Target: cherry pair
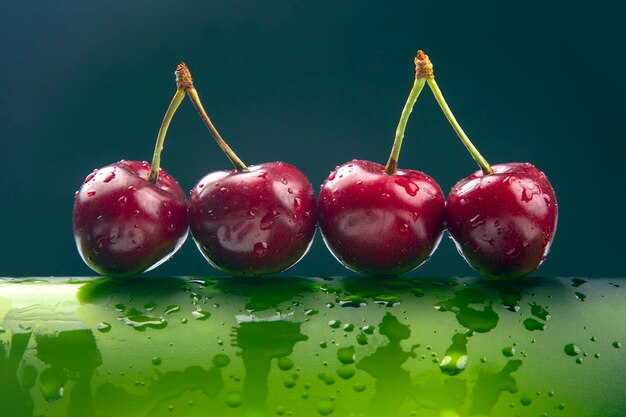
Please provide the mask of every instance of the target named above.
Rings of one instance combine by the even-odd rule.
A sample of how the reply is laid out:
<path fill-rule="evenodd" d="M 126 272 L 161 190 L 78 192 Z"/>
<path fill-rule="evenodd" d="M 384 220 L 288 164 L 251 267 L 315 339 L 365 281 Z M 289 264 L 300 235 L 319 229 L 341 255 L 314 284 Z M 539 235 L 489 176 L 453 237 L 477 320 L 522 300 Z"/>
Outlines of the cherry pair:
<path fill-rule="evenodd" d="M 437 247 L 446 227 L 464 259 L 481 274 L 494 279 L 512 279 L 522 277 L 537 269 L 547 254 L 555 233 L 557 220 L 557 204 L 553 188 L 544 174 L 530 163 L 507 163 L 490 166 L 466 136 L 451 112 L 434 78 L 433 65 L 423 51 L 419 51 L 415 59 L 416 71 L 415 81 L 399 121 L 391 154 L 385 167 L 377 163 L 356 160 L 338 167 L 323 184 L 319 204 L 319 223 L 325 243 L 338 260 L 352 270 L 368 274 L 393 275 L 408 272 L 428 260 Z M 422 172 L 396 169 L 407 120 L 424 85 L 428 84 L 443 112 L 461 140 L 482 170 L 459 181 L 451 190 L 446 201 L 439 185 L 430 177 Z"/>
<path fill-rule="evenodd" d="M 446 225 L 458 248 L 468 263 L 484 275 L 499 278 L 517 278 L 535 270 L 546 255 L 556 227 L 557 208 L 553 190 L 543 173 L 530 164 L 502 164 L 491 167 L 473 146 L 452 115 L 434 79 L 433 66 L 420 50 L 417 57 L 415 82 L 401 116 L 391 154 L 386 166 L 367 161 L 356 160 L 338 167 L 322 185 L 319 204 L 319 224 L 326 244 L 335 257 L 351 270 L 372 275 L 396 275 L 412 270 L 427 260 L 437 247 Z M 195 241 L 207 260 L 220 270 L 235 275 L 255 275 L 279 272 L 296 263 L 308 251 L 315 229 L 315 197 L 311 185 L 304 175 L 293 166 L 278 162 L 248 167 L 236 156 L 216 130 L 203 108 L 186 67 L 182 64 L 177 71 L 177 92 L 169 107 L 158 135 L 152 164 L 122 161 L 92 173 L 78 192 L 74 208 L 74 234 L 80 254 L 92 269 L 107 275 L 132 275 L 154 268 L 172 255 L 183 243 L 187 234 L 187 216 Z M 447 204 L 440 187 L 432 178 L 418 171 L 398 170 L 398 159 L 407 121 L 418 96 L 427 82 L 449 121 L 482 170 L 459 182 L 450 193 Z M 204 177 L 192 190 L 187 209 L 184 193 L 178 184 L 158 166 L 164 138 L 171 118 L 187 93 L 212 135 L 237 169 L 214 172 Z"/>
<path fill-rule="evenodd" d="M 121 161 L 95 171 L 87 177 L 76 196 L 73 215 L 74 236 L 80 255 L 90 268 L 101 274 L 121 277 L 134 275 L 153 269 L 171 257 L 183 244 L 190 228 L 198 247 L 208 261 L 218 269 L 233 275 L 248 276 L 279 272 L 296 263 L 309 249 L 315 230 L 315 195 L 309 180 L 295 167 L 279 161 L 247 167 L 230 148 L 216 130 L 203 108 L 187 67 L 182 63 L 176 70 L 177 91 L 167 111 L 158 134 L 152 163 L 133 161 Z M 216 141 L 234 165 L 237 170 L 213 172 L 202 178 L 192 190 L 189 200 L 177 182 L 160 167 L 160 158 L 166 133 L 173 115 L 187 94 Z"/>

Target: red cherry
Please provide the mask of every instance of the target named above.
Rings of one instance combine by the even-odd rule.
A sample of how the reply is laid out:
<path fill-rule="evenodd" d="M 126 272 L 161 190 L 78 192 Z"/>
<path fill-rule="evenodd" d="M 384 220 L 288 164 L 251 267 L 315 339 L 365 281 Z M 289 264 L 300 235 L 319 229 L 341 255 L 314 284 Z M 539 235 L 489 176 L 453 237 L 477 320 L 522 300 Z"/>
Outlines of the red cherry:
<path fill-rule="evenodd" d="M 410 170 L 399 170 L 394 174 L 387 174 L 383 165 L 369 161 L 355 160 L 337 168 L 322 185 L 319 206 L 319 224 L 326 245 L 336 258 L 349 269 L 370 275 L 395 275 L 410 271 L 429 259 L 439 243 L 443 234 L 445 198 L 439 186 L 432 178 L 421 172 Z"/>
<path fill-rule="evenodd" d="M 103 275 L 122 276 L 135 275 L 154 268 L 167 260 L 185 241 L 188 231 L 185 193 L 175 180 L 163 170 L 160 170 L 158 181 L 154 184 L 147 180 L 151 167 L 147 162 L 131 161 L 121 161 L 102 168 L 89 175 L 77 193 L 74 205 L 73 218 L 73 226 L 74 236 L 79 253 L 87 265 L 95 271 Z"/>
<path fill-rule="evenodd" d="M 474 146 L 456 120 L 446 102 L 434 78 L 432 64 L 425 54 L 419 50 L 418 59 L 431 70 L 424 76 L 440 107 L 460 139 L 482 170 L 458 182 L 452 189 L 447 199 L 446 212 L 446 226 L 460 253 L 471 266 L 485 276 L 497 279 L 512 279 L 522 277 L 536 270 L 545 259 L 555 234 L 558 214 L 558 208 L 554 191 L 546 176 L 531 163 L 508 163 L 491 166 Z"/>
<path fill-rule="evenodd" d="M 211 173 L 202 178 L 191 192 L 189 203 L 189 215 L 191 230 L 198 247 L 208 261 L 216 268 L 231 275 L 248 276 L 276 273 L 289 268 L 303 257 L 310 246 L 315 230 L 315 194 L 307 178 L 296 167 L 280 162 L 272 162 L 248 167 L 248 171 L 219 171 Z"/>
<path fill-rule="evenodd" d="M 500 279 L 508 279 L 522 277 L 536 270 L 543 261 L 548 252 L 556 231 L 558 208 L 554 190 L 545 175 L 530 163 L 505 163 L 491 166 L 493 173 L 486 175 L 479 171 L 460 181 L 451 190 L 447 200 L 446 215 L 447 228 L 460 253 L 471 266 L 485 276 Z"/>
<path fill-rule="evenodd" d="M 172 118 L 185 95 L 184 89 L 179 86 L 167 110 L 158 134 L 152 163 L 133 161 L 120 161 L 95 171 L 87 177 L 75 196 L 73 215 L 73 231 L 79 253 L 89 267 L 100 274 L 115 276 L 132 276 L 156 267 L 171 257 L 183 245 L 188 233 L 186 195 L 177 182 L 160 167 L 160 159 L 166 134 Z M 177 84 L 182 76 L 177 69 Z"/>
<path fill-rule="evenodd" d="M 200 251 L 213 266 L 222 271 L 235 276 L 254 276 L 280 272 L 292 266 L 304 256 L 311 244 L 314 235 L 316 218 L 315 213 L 316 206 L 313 188 L 304 174 L 293 166 L 280 162 L 273 162 L 247 167 L 224 141 L 204 110 L 187 68 L 183 65 L 186 91 L 211 134 L 237 170 L 211 172 L 201 179 L 191 192 L 189 203 L 189 218 L 192 234 Z"/>
<path fill-rule="evenodd" d="M 319 224 L 325 242 L 330 251 L 344 266 L 357 272 L 373 275 L 395 275 L 410 271 L 429 259 L 439 243 L 444 229 L 444 212 L 445 198 L 438 184 L 430 177 L 422 172 L 397 169 L 400 150 L 408 117 L 426 81 L 420 75 L 425 70 L 416 57 L 416 78 L 400 118 L 391 154 L 386 166 L 368 161 L 356 160 L 338 167 L 322 185 L 319 204 Z"/>

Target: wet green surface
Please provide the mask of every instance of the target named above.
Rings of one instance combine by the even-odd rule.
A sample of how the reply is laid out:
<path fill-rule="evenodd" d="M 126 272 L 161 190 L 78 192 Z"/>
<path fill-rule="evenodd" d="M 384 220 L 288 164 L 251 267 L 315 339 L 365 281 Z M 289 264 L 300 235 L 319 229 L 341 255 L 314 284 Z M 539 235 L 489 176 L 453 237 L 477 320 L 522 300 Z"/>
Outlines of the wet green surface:
<path fill-rule="evenodd" d="M 6 416 L 329 416 L 508 416 L 619 417 L 626 409 L 626 358 L 621 347 L 626 335 L 626 279 L 539 279 L 506 284 L 474 279 L 438 278 L 409 278 L 379 281 L 367 278 L 328 279 L 286 277 L 249 280 L 227 279 L 142 278 L 119 284 L 108 279 L 0 280 L 0 399 Z"/>

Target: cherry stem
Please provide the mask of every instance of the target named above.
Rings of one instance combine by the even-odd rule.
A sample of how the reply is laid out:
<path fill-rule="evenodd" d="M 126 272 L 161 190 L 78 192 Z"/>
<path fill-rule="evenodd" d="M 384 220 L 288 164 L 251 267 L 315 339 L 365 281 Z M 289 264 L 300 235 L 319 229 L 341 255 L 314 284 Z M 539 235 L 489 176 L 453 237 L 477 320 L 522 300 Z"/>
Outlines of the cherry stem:
<path fill-rule="evenodd" d="M 148 178 L 148 180 L 155 185 L 158 180 L 160 168 L 161 156 L 163 150 L 165 138 L 171 121 L 175 113 L 185 96 L 185 90 L 178 88 L 167 110 L 159 130 L 156 142 L 151 168 Z"/>
<path fill-rule="evenodd" d="M 493 174 L 493 170 L 490 165 L 472 143 L 459 124 L 448 106 L 434 78 L 427 79 L 428 84 L 434 95 L 444 114 L 452 126 L 459 138 L 482 170 L 485 175 Z"/>
<path fill-rule="evenodd" d="M 407 123 L 416 101 L 426 83 L 426 80 L 422 78 L 416 78 L 413 85 L 404 107 L 396 130 L 395 137 L 390 156 L 385 168 L 385 173 L 391 175 L 395 174 L 397 172 L 399 156 Z"/>
<path fill-rule="evenodd" d="M 480 153 L 467 136 L 457 121 L 444 98 L 442 93 L 434 79 L 433 66 L 427 55 L 420 50 L 417 55 L 415 63 L 417 68 L 421 68 L 422 70 L 417 69 L 417 77 L 425 78 L 435 98 L 447 119 L 452 126 L 457 135 L 466 148 L 482 170 L 485 175 L 493 174 L 493 170 L 489 164 Z"/>
<path fill-rule="evenodd" d="M 244 163 L 235 153 L 221 136 L 215 127 L 204 109 L 197 92 L 193 84 L 191 74 L 185 64 L 181 63 L 178 67 L 177 72 L 177 81 L 178 87 L 183 89 L 188 95 L 204 123 L 219 146 L 229 159 L 234 166 L 239 171 L 247 171 L 248 169 Z"/>

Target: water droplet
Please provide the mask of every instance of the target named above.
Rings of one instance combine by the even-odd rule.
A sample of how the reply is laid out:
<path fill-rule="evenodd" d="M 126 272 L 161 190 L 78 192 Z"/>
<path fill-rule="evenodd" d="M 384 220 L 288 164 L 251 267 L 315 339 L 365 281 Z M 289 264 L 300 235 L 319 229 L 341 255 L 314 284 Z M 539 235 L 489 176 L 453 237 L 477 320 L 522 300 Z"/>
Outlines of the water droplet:
<path fill-rule="evenodd" d="M 287 190 L 289 194 L 293 194 L 293 192 L 292 188 L 288 188 Z"/>
<path fill-rule="evenodd" d="M 617 349 L 621 348 L 622 345 L 621 342 L 617 341 L 613 341 L 615 342 L 612 342 L 612 346 Z"/>
<path fill-rule="evenodd" d="M 412 182 L 405 178 L 399 178 L 395 180 L 396 184 L 404 188 L 404 189 L 409 196 L 416 196 L 416 195 L 419 190 L 419 186 L 418 186 Z"/>
<path fill-rule="evenodd" d="M 127 201 L 127 197 L 125 196 L 121 196 L 118 200 L 119 205 L 121 206 L 125 205 Z"/>
<path fill-rule="evenodd" d="M 108 183 L 115 178 L 115 174 L 112 170 L 105 175 L 105 176 L 102 181 L 105 183 Z"/>
<path fill-rule="evenodd" d="M 366 334 L 371 335 L 374 333 L 375 327 L 370 325 L 365 325 L 367 326 L 364 326 L 360 329 Z"/>
<path fill-rule="evenodd" d="M 544 330 L 545 326 L 545 323 L 542 323 L 532 318 L 527 318 L 529 319 L 524 320 L 523 324 L 526 329 L 530 331 L 543 330 Z"/>
<path fill-rule="evenodd" d="M 194 319 L 197 320 L 203 321 L 208 319 L 211 315 L 210 312 L 206 311 L 199 310 L 197 311 L 193 311 L 191 314 Z"/>
<path fill-rule="evenodd" d="M 330 320 L 328 323 L 328 325 L 332 328 L 337 329 L 341 326 L 341 322 L 338 320 Z"/>
<path fill-rule="evenodd" d="M 294 365 L 292 361 L 287 357 L 282 357 L 278 359 L 278 363 L 277 364 L 280 370 L 286 371 L 292 369 Z"/>
<path fill-rule="evenodd" d="M 581 357 L 577 357 L 575 361 L 578 364 L 582 364 L 583 362 L 583 358 Z"/>
<path fill-rule="evenodd" d="M 87 192 L 87 195 L 88 197 L 92 197 L 97 193 L 93 190 L 91 190 Z"/>
<path fill-rule="evenodd" d="M 141 331 L 145 331 L 147 328 L 160 329 L 167 327 L 167 322 L 165 319 L 158 317 L 152 317 L 137 315 L 139 316 L 132 316 L 122 317 L 118 318 L 121 322 L 127 325 L 132 327 L 136 330 Z"/>
<path fill-rule="evenodd" d="M 301 199 L 299 197 L 295 197 L 294 200 L 294 209 L 295 211 L 299 211 L 301 208 Z"/>
<path fill-rule="evenodd" d="M 578 292 L 575 292 L 575 295 L 578 300 L 582 302 L 584 302 L 586 298 L 586 295 L 582 293 Z"/>
<path fill-rule="evenodd" d="M 152 358 L 151 363 L 156 366 L 160 365 L 162 362 L 161 358 L 157 356 L 156 356 Z"/>
<path fill-rule="evenodd" d="M 354 346 L 350 346 L 348 347 L 340 348 L 337 352 L 337 357 L 339 361 L 343 364 L 351 364 L 355 362 L 355 348 Z"/>
<path fill-rule="evenodd" d="M 304 312 L 304 313 L 306 316 L 310 316 L 315 315 L 319 313 L 319 311 L 315 309 L 306 309 Z"/>
<path fill-rule="evenodd" d="M 390 197 L 391 196 L 387 193 L 382 193 L 381 196 L 383 199 L 389 199 Z"/>
<path fill-rule="evenodd" d="M 356 371 L 354 367 L 349 365 L 343 365 L 338 368 L 336 372 L 339 377 L 346 380 L 351 378 L 354 376 Z"/>
<path fill-rule="evenodd" d="M 551 317 L 547 309 L 535 303 L 531 304 L 531 314 L 534 316 L 539 318 L 543 320 L 549 320 Z"/>
<path fill-rule="evenodd" d="M 506 357 L 511 357 L 515 355 L 516 351 L 514 347 L 510 346 L 502 349 L 502 354 Z"/>
<path fill-rule="evenodd" d="M 170 305 L 165 308 L 165 315 L 170 314 L 178 312 L 181 310 L 180 306 L 176 305 Z"/>
<path fill-rule="evenodd" d="M 327 399 L 326 399 L 319 401 L 316 408 L 318 413 L 323 416 L 327 416 L 333 413 L 334 411 L 334 404 L 331 400 Z"/>
<path fill-rule="evenodd" d="M 212 361 L 213 365 L 219 368 L 227 367 L 230 363 L 230 359 L 227 355 L 223 354 L 218 354 L 213 357 Z"/>
<path fill-rule="evenodd" d="M 103 322 L 101 322 L 96 325 L 96 329 L 101 332 L 104 333 L 106 333 L 110 331 L 111 330 L 111 326 L 109 323 Z"/>
<path fill-rule="evenodd" d="M 221 189 L 220 187 L 220 192 L 223 194 L 228 192 L 228 189 L 226 187 L 222 187 Z"/>
<path fill-rule="evenodd" d="M 234 392 L 228 395 L 226 399 L 226 403 L 229 407 L 234 408 L 240 407 L 242 404 L 242 398 L 241 394 Z"/>
<path fill-rule="evenodd" d="M 98 171 L 97 169 L 96 169 L 85 178 L 84 183 L 86 183 L 90 181 L 94 178 Z"/>
<path fill-rule="evenodd" d="M 254 244 L 253 253 L 254 257 L 262 257 L 266 255 L 268 251 L 268 244 L 265 242 L 258 242 Z"/>
<path fill-rule="evenodd" d="M 367 389 L 367 385 L 365 382 L 361 381 L 357 381 L 356 383 L 355 381 L 352 387 L 355 392 L 360 392 L 358 393 L 365 391 L 366 387 Z"/>
<path fill-rule="evenodd" d="M 569 356 L 576 356 L 581 353 L 581 350 L 578 345 L 577 345 L 573 343 L 569 343 L 571 344 L 566 344 L 564 347 L 564 352 Z"/>
<path fill-rule="evenodd" d="M 528 406 L 532 404 L 532 400 L 533 401 L 531 396 L 527 394 L 523 394 L 520 399 L 520 403 L 524 406 Z"/>
<path fill-rule="evenodd" d="M 48 368 L 43 371 L 40 376 L 41 388 L 41 392 L 46 401 L 50 403 L 56 402 L 62 399 L 64 392 L 64 385 L 67 379 L 66 373 L 60 368 L 52 367 L 53 368 Z"/>

